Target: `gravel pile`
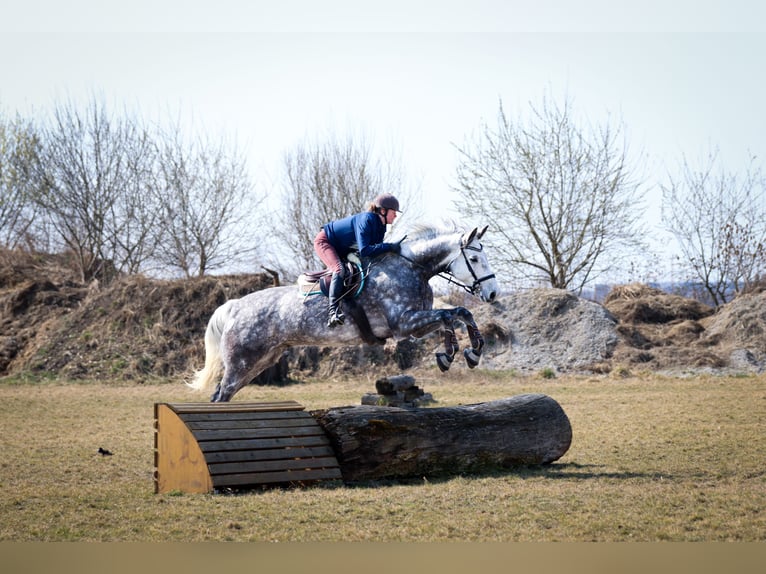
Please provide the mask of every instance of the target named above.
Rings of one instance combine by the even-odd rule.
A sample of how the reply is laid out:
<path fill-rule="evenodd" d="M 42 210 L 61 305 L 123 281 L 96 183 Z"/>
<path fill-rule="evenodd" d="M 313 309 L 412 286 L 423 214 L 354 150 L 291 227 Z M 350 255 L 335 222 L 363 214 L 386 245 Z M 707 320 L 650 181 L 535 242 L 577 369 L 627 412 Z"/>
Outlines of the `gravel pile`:
<path fill-rule="evenodd" d="M 617 331 L 617 320 L 600 304 L 580 298 L 564 290 L 539 288 L 523 291 L 502 297 L 492 305 L 482 305 L 471 310 L 486 339 L 487 347 L 482 358 L 482 367 L 490 369 L 514 369 L 520 371 L 538 371 L 546 368 L 561 371 L 598 370 L 603 362 L 609 359 L 620 341 Z"/>

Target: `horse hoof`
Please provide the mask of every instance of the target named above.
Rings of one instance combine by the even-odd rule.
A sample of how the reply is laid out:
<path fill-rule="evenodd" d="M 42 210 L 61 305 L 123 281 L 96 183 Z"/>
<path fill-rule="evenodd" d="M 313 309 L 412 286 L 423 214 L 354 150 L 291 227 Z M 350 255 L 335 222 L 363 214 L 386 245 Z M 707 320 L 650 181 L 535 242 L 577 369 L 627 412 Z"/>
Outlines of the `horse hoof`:
<path fill-rule="evenodd" d="M 479 364 L 480 356 L 475 353 L 473 349 L 465 349 L 463 353 L 466 361 L 469 368 L 473 369 Z"/>
<path fill-rule="evenodd" d="M 441 372 L 446 372 L 450 367 L 453 360 L 453 357 L 444 353 L 436 353 L 436 359 L 437 365 Z"/>

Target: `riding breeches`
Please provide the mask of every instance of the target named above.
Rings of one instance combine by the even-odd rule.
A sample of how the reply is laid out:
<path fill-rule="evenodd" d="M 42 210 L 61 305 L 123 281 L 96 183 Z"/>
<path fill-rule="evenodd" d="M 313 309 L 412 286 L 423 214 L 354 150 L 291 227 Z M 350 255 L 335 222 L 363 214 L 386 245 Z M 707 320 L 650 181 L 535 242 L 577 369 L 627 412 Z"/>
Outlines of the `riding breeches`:
<path fill-rule="evenodd" d="M 314 240 L 314 248 L 316 253 L 322 262 L 334 273 L 343 273 L 343 264 L 335 249 L 330 243 L 323 228 L 317 235 Z"/>

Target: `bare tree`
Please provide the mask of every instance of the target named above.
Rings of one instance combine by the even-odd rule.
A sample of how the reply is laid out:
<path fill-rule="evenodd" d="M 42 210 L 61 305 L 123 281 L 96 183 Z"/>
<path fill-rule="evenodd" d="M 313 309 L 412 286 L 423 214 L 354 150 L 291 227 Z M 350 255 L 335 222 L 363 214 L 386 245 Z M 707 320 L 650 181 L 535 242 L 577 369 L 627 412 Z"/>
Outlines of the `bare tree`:
<path fill-rule="evenodd" d="M 153 242 L 149 237 L 155 227 L 156 208 L 151 202 L 153 146 L 148 134 L 138 121 L 128 116 L 116 117 L 108 113 L 105 104 L 94 97 L 84 110 L 78 110 L 72 102 L 55 106 L 51 120 L 41 131 L 42 142 L 39 181 L 38 202 L 45 212 L 62 246 L 74 254 L 77 267 L 84 282 L 96 277 L 108 279 L 117 271 L 137 272 L 150 255 Z"/>
<path fill-rule="evenodd" d="M 725 303 L 766 272 L 766 192 L 762 170 L 751 160 L 743 176 L 725 170 L 719 163 L 718 150 L 709 153 L 699 169 L 694 169 L 684 157 L 679 176 L 669 176 L 669 183 L 662 188 L 663 194 L 662 212 L 663 222 L 677 240 L 690 276 L 701 282 L 704 290 L 716 306 Z"/>
<path fill-rule="evenodd" d="M 577 125 L 572 114 L 571 103 L 567 100 L 559 107 L 546 97 L 538 108 L 530 104 L 531 117 L 526 121 L 508 119 L 500 102 L 495 126 L 484 123 L 478 136 L 457 149 L 461 158 L 454 188 L 460 195 L 459 205 L 464 212 L 490 222 L 493 233 L 488 238 L 498 256 L 492 257 L 496 265 L 506 271 L 509 277 L 520 277 L 535 283 L 544 282 L 553 287 L 580 292 L 584 285 L 619 265 L 629 249 L 640 244 L 643 192 L 628 161 L 622 128 L 606 124 L 596 129 L 587 130 Z"/>
<path fill-rule="evenodd" d="M 36 241 L 30 234 L 38 209 L 33 199 L 35 186 L 33 175 L 38 158 L 39 142 L 36 132 L 31 122 L 23 119 L 18 115 L 12 120 L 7 120 L 0 114 L 0 244 L 11 249 L 25 244 L 28 246 Z"/>
<path fill-rule="evenodd" d="M 318 260 L 314 255 L 313 239 L 325 223 L 366 210 L 369 204 L 378 194 L 386 192 L 397 196 L 401 204 L 410 210 L 412 193 L 406 188 L 404 171 L 395 154 L 377 154 L 364 135 L 350 135 L 344 138 L 331 133 L 322 139 L 302 142 L 285 152 L 281 218 L 273 233 L 289 256 L 273 263 L 287 275 L 296 275 L 306 269 L 316 268 Z"/>
<path fill-rule="evenodd" d="M 263 198 L 256 195 L 243 158 L 235 146 L 229 146 L 224 142 L 214 143 L 203 138 L 192 140 L 184 138 L 177 123 L 166 135 L 160 138 L 160 185 L 163 234 L 157 259 L 166 267 L 180 271 L 187 276 L 201 276 L 211 271 L 244 262 L 260 249 L 260 241 L 258 235 L 257 212 Z"/>

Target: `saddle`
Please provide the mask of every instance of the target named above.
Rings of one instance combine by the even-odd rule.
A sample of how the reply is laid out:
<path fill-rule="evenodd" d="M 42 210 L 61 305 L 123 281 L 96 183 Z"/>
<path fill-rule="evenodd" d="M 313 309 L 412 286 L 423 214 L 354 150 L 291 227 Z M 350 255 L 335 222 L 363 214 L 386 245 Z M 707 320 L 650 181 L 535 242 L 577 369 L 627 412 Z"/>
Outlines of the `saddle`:
<path fill-rule="evenodd" d="M 356 324 L 359 329 L 362 340 L 369 345 L 379 345 L 385 343 L 385 339 L 378 338 L 372 331 L 368 318 L 364 310 L 355 300 L 363 290 L 366 275 L 363 269 L 362 264 L 356 253 L 350 253 L 344 263 L 344 291 L 340 299 L 344 309 Z M 320 294 L 326 297 L 329 295 L 329 286 L 333 273 L 327 269 L 318 271 L 306 271 L 300 275 L 297 282 L 300 295 L 304 298 Z"/>
<path fill-rule="evenodd" d="M 343 263 L 344 267 L 344 290 L 341 300 L 347 300 L 356 298 L 361 292 L 364 286 L 364 276 L 361 260 L 357 257 L 355 253 L 351 253 Z M 332 271 L 328 269 L 314 271 L 305 271 L 299 276 L 297 281 L 300 294 L 305 297 L 313 295 L 321 294 L 325 296 L 329 296 L 329 286 L 332 276 Z"/>

